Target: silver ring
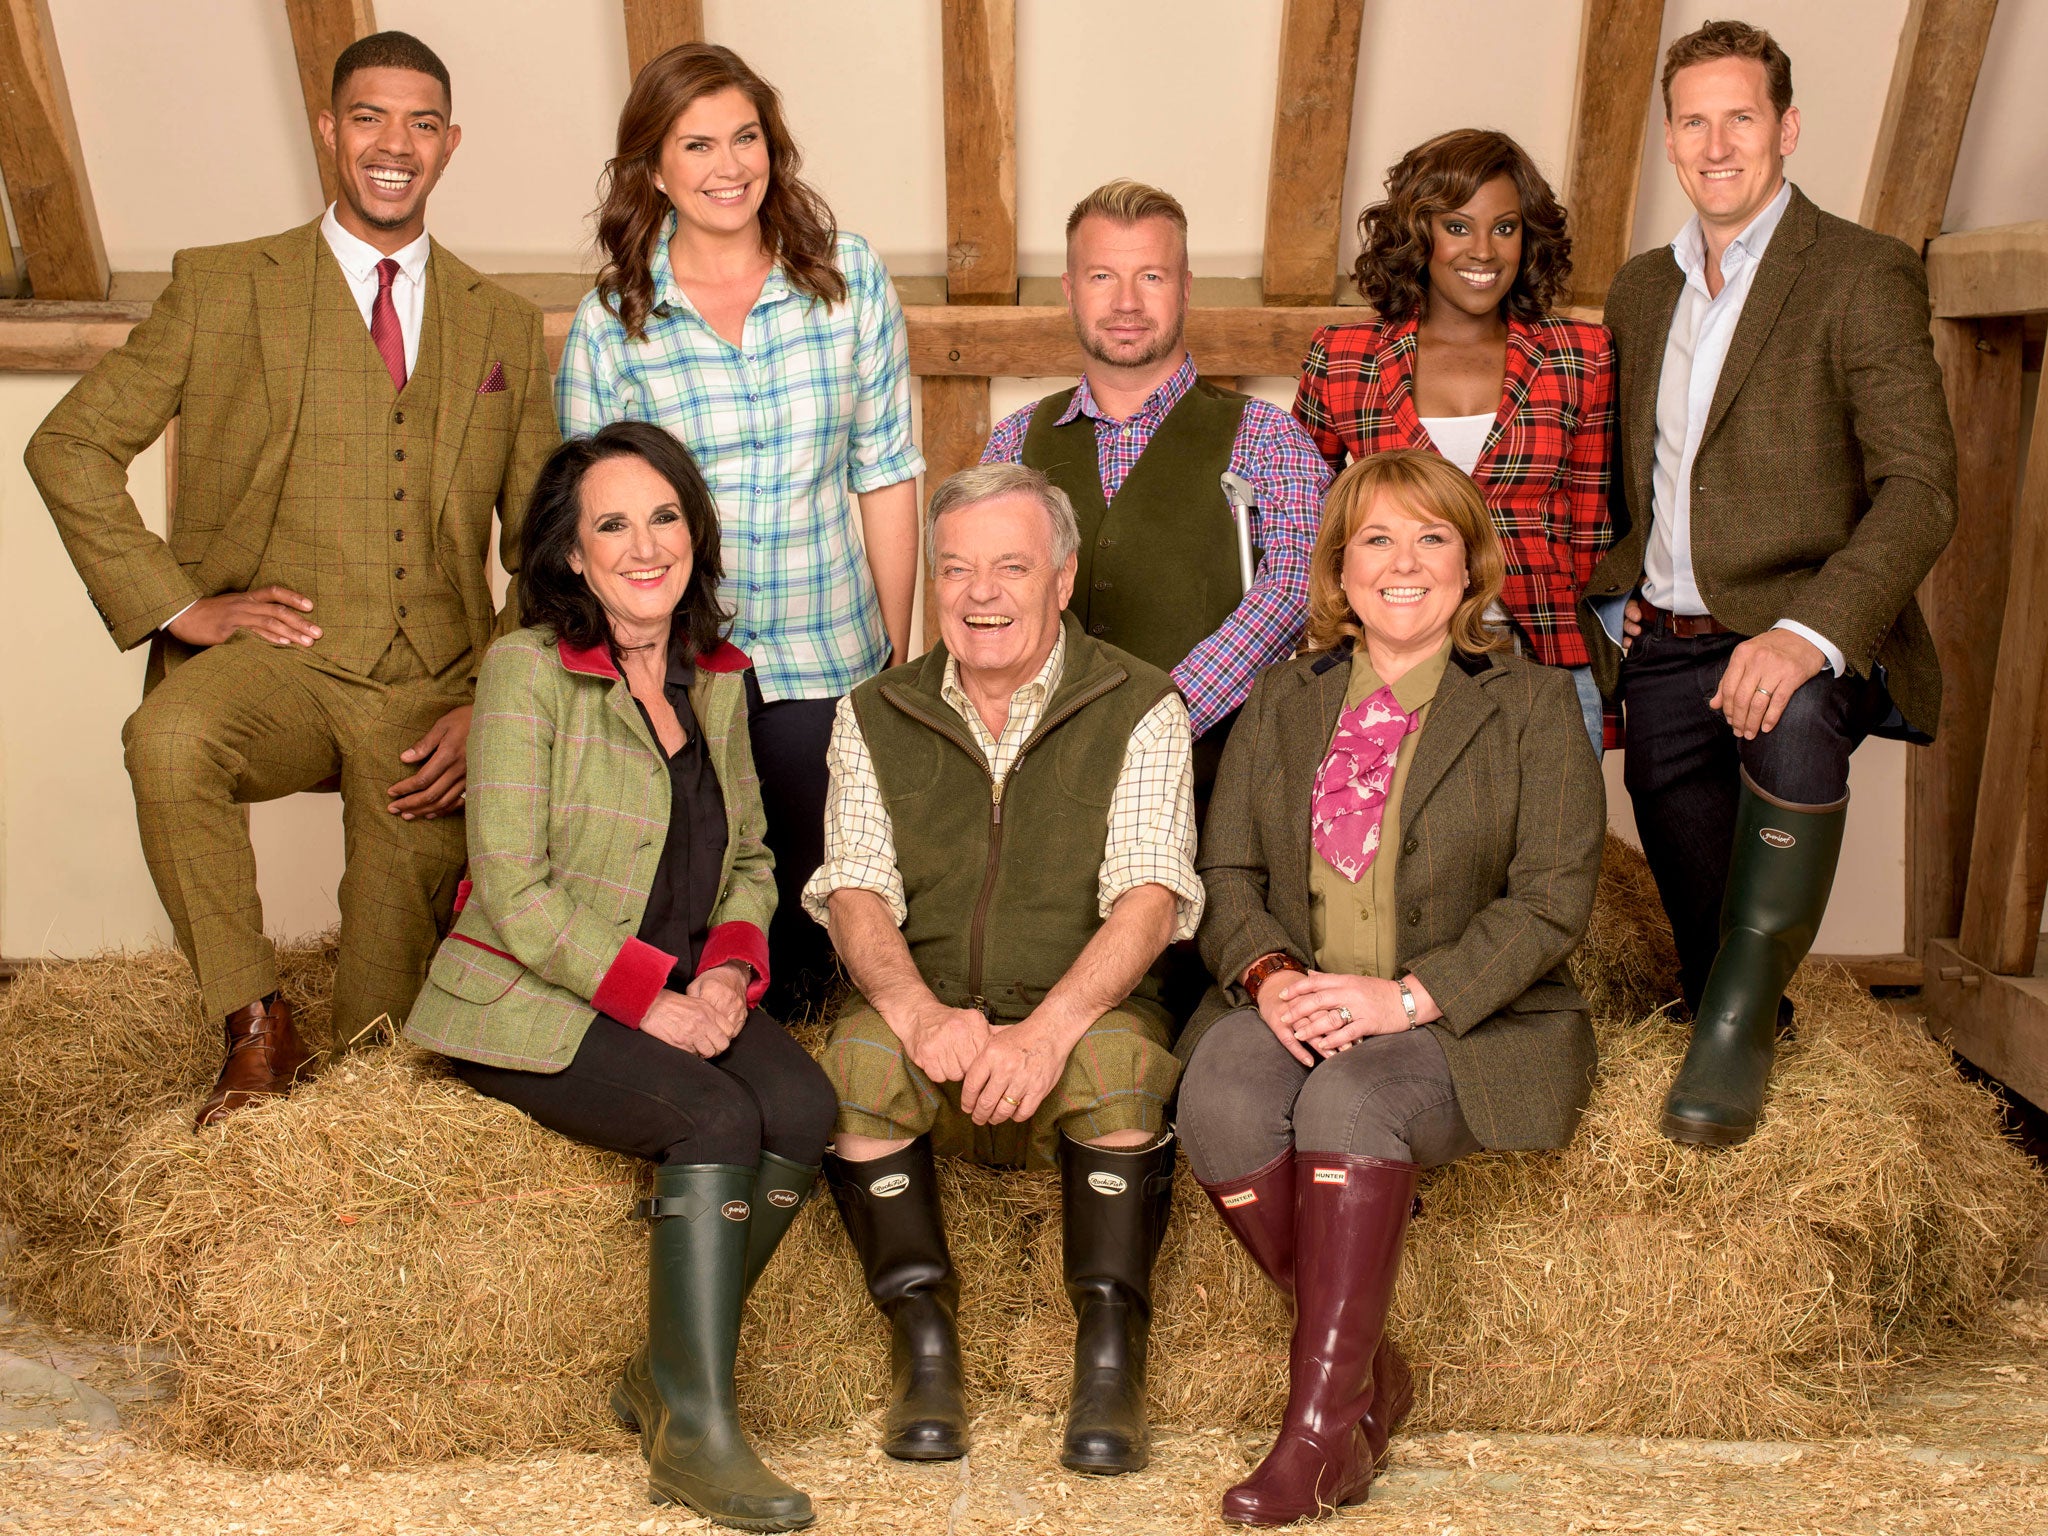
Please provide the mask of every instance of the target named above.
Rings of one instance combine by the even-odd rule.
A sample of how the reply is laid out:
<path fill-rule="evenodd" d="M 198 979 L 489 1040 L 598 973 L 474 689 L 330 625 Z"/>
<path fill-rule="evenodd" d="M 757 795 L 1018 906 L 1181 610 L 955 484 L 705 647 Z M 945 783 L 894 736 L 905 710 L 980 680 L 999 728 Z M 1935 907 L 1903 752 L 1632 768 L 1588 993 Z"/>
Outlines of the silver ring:
<path fill-rule="evenodd" d="M 1341 1024 L 1348 1026 L 1353 1022 L 1353 1016 L 1349 1008 L 1341 1005 L 1335 1009 Z"/>
<path fill-rule="evenodd" d="M 1768 688 L 1760 685 L 1754 690 L 1757 694 L 1769 697 L 1772 691 Z"/>

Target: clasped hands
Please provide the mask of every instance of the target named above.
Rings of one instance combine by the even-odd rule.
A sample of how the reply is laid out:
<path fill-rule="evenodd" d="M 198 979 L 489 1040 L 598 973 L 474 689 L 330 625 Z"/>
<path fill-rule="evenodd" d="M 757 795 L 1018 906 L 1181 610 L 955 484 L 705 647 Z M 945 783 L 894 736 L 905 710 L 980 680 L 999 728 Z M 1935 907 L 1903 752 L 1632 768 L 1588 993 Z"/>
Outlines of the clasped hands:
<path fill-rule="evenodd" d="M 639 1024 L 641 1031 L 677 1048 L 708 1060 L 723 1053 L 743 1026 L 750 1011 L 746 999 L 747 975 L 736 963 L 718 965 L 694 978 L 681 994 L 666 988 L 660 991 Z"/>
<path fill-rule="evenodd" d="M 961 1108 L 978 1125 L 1028 1121 L 1061 1077 L 1070 1050 L 1059 1040 L 1056 1028 L 1037 1013 L 1014 1025 L 993 1025 L 977 1010 L 947 1007 L 933 997 L 912 1005 L 902 1025 L 890 1021 L 912 1063 L 934 1082 L 959 1082 Z"/>
<path fill-rule="evenodd" d="M 197 600 L 163 627 L 183 643 L 202 648 L 223 643 L 244 629 L 278 646 L 311 646 L 323 633 L 310 619 L 313 601 L 290 588 L 273 584 L 250 592 L 226 592 Z M 472 707 L 463 704 L 441 716 L 420 740 L 399 754 L 401 761 L 417 770 L 388 787 L 389 812 L 406 820 L 430 820 L 462 810 L 466 793 L 466 746 Z"/>
<path fill-rule="evenodd" d="M 1735 735 L 1750 740 L 1775 728 L 1794 692 L 1828 665 L 1823 652 L 1803 636 L 1789 629 L 1772 628 L 1737 645 L 1730 653 L 1724 673 L 1708 707 L 1723 714 Z M 1643 612 L 1639 600 L 1631 597 L 1624 610 L 1624 654 L 1641 632 Z"/>
<path fill-rule="evenodd" d="M 1328 1059 L 1368 1036 L 1405 1032 L 1410 1026 L 1396 981 L 1312 970 L 1304 973 L 1284 971 L 1271 975 L 1260 988 L 1257 1001 L 1259 1015 L 1285 1049 L 1304 1066 L 1314 1067 L 1317 1056 Z M 1411 995 L 1431 1017 L 1436 1012 L 1420 982 L 1411 980 Z M 1349 1012 L 1349 1023 L 1340 1010 Z"/>

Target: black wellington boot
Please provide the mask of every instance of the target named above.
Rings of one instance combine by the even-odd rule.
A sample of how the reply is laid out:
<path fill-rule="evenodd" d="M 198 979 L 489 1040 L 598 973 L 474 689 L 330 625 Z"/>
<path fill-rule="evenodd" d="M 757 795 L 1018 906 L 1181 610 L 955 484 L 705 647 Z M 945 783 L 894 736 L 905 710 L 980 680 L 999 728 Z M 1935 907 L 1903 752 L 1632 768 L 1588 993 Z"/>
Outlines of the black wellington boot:
<path fill-rule="evenodd" d="M 714 1522 L 750 1531 L 784 1531 L 806 1527 L 816 1519 L 810 1497 L 777 1479 L 759 1460 L 741 1430 L 736 1413 L 734 1376 L 755 1170 L 734 1165 L 662 1165 L 655 1172 L 655 1196 L 640 1207 L 650 1222 L 648 1366 L 655 1405 L 649 1447 L 649 1495 L 655 1503 L 680 1502 Z"/>
<path fill-rule="evenodd" d="M 916 1461 L 958 1459 L 968 1450 L 968 1420 L 957 1326 L 958 1284 L 946 1244 L 935 1168 L 929 1138 L 921 1136 L 900 1151 L 860 1163 L 825 1155 L 826 1179 L 863 1268 L 871 1297 L 891 1325 L 891 1398 L 884 1425 L 884 1451 L 893 1458 Z"/>
<path fill-rule="evenodd" d="M 1721 941 L 1696 1016 L 1689 1049 L 1667 1098 L 1659 1127 L 1665 1136 L 1680 1143 L 1727 1146 L 1743 1143 L 1755 1130 L 1774 1057 L 1784 989 L 1815 938 L 1828 902 L 1846 822 L 1846 798 L 1830 806 L 1794 806 L 1765 797 L 1745 775 L 1742 783 L 1731 862 L 1720 923 Z"/>
<path fill-rule="evenodd" d="M 1150 1144 L 1125 1149 L 1088 1145 L 1061 1134 L 1065 1288 L 1077 1318 L 1069 1412 L 1060 1461 L 1072 1471 L 1109 1475 L 1143 1470 L 1149 1459 L 1145 1398 L 1153 1265 L 1169 1220 L 1176 1142 L 1170 1130 Z"/>
<path fill-rule="evenodd" d="M 751 1197 L 743 1292 L 748 1296 L 811 1192 L 820 1169 L 814 1166 L 799 1164 L 763 1150 L 755 1175 Z M 657 1406 L 644 1343 L 632 1356 L 609 1396 L 611 1411 L 622 1427 L 640 1435 L 643 1458 L 649 1456 Z"/>

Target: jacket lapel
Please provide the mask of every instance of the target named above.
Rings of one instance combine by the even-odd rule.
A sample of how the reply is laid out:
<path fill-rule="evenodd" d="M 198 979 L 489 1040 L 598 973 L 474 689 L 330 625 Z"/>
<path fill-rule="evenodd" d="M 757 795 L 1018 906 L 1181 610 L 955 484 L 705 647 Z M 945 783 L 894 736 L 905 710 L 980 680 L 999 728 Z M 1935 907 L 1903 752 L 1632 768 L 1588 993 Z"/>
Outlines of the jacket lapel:
<path fill-rule="evenodd" d="M 1413 317 L 1384 328 L 1381 333 L 1376 357 L 1381 397 L 1392 411 L 1397 428 L 1404 443 L 1414 447 L 1434 446 L 1421 423 L 1413 398 L 1413 374 L 1417 343 L 1418 322 Z"/>
<path fill-rule="evenodd" d="M 1711 438 L 1763 348 L 1792 289 L 1803 270 L 1806 250 L 1817 240 L 1817 209 L 1795 188 L 1780 225 L 1774 233 L 1755 274 L 1721 370 L 1701 442 Z"/>
<path fill-rule="evenodd" d="M 1282 764 L 1280 818 L 1285 864 L 1271 869 L 1270 876 L 1276 888 L 1283 888 L 1304 914 L 1309 910 L 1309 857 L 1314 783 L 1340 715 L 1350 676 L 1349 646 L 1297 674 L 1298 683 L 1278 730 L 1276 748 Z"/>
<path fill-rule="evenodd" d="M 1545 349 L 1533 327 L 1520 320 L 1510 320 L 1506 350 L 1502 398 L 1495 420 L 1482 447 L 1480 459 L 1493 449 L 1510 421 L 1519 413 L 1525 401 L 1532 381 L 1540 366 Z"/>
<path fill-rule="evenodd" d="M 482 281 L 478 274 L 433 241 L 429 269 L 433 300 L 439 316 L 440 364 L 440 400 L 434 436 L 430 490 L 431 515 L 438 524 L 476 401 L 476 391 L 483 378 L 489 346 L 490 312 L 473 294 Z"/>
<path fill-rule="evenodd" d="M 1404 828 L 1418 812 L 1495 708 L 1480 680 L 1466 671 L 1466 663 L 1454 650 L 1430 707 L 1428 721 L 1417 739 L 1415 753 L 1402 794 L 1401 811 Z M 1483 670 L 1491 670 L 1490 660 Z"/>
<path fill-rule="evenodd" d="M 1647 529 L 1650 518 L 1656 437 L 1656 409 L 1664 356 L 1675 311 L 1685 283 L 1684 274 L 1667 248 L 1655 269 L 1642 305 L 1646 326 L 1641 345 L 1631 365 L 1628 397 L 1621 405 L 1626 417 L 1622 442 L 1632 450 L 1623 454 L 1628 479 L 1624 489 L 1632 525 Z"/>

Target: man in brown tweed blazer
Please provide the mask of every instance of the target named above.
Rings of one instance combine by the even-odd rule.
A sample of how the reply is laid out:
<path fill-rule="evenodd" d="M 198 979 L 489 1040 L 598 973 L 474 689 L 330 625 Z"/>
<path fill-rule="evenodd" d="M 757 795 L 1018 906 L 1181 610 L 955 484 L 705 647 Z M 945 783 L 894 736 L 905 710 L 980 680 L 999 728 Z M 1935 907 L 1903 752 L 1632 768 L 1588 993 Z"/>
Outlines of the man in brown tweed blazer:
<path fill-rule="evenodd" d="M 227 1061 L 198 1121 L 203 1126 L 258 1096 L 287 1091 L 310 1059 L 277 992 L 276 955 L 264 935 L 245 805 L 339 780 L 347 845 L 333 1014 L 337 1039 L 348 1040 L 380 1014 L 404 1019 L 450 912 L 465 853 L 462 809 L 473 676 L 497 625 L 486 567 L 494 511 L 502 518 L 501 560 L 515 570 L 524 502 L 539 466 L 557 443 L 538 311 L 482 279 L 426 236 L 426 199 L 459 142 L 445 65 L 414 37 L 387 31 L 354 43 L 335 62 L 332 111 L 320 119 L 342 195 L 319 221 L 268 239 L 178 253 L 171 283 L 147 319 L 64 398 L 31 440 L 26 463 L 117 646 L 151 645 L 144 700 L 123 731 L 145 858 L 210 1015 L 226 1020 Z M 176 418 L 181 423 L 176 506 L 168 541 L 148 531 L 126 489 L 127 465 Z"/>
<path fill-rule="evenodd" d="M 1626 776 L 1644 846 L 1676 934 L 1684 994 L 1695 1020 L 1691 1046 L 1664 1108 L 1662 1130 L 1679 1142 L 1730 1146 L 1756 1127 L 1790 976 L 1809 948 L 1825 911 L 1845 825 L 1850 753 L 1872 732 L 1928 741 L 1940 713 L 1940 668 L 1913 594 L 1953 530 L 1955 451 L 1930 335 L 1925 275 L 1916 251 L 1820 211 L 1783 177 L 1800 132 L 1787 56 L 1767 32 L 1726 20 L 1674 42 L 1663 68 L 1667 155 L 1697 213 L 1672 245 L 1634 259 L 1615 278 L 1606 309 L 1619 363 L 1617 495 L 1626 531 L 1593 574 L 1580 616 L 1604 688 L 1625 702 Z"/>

